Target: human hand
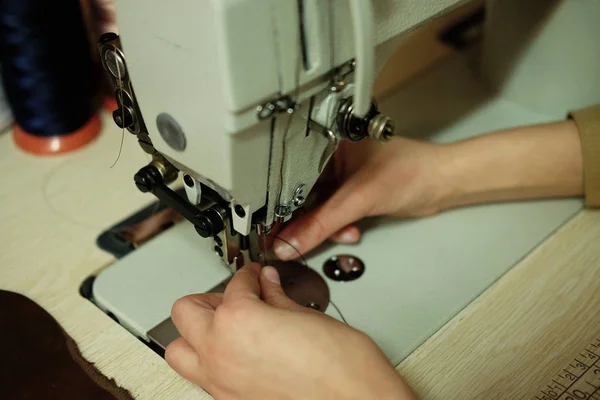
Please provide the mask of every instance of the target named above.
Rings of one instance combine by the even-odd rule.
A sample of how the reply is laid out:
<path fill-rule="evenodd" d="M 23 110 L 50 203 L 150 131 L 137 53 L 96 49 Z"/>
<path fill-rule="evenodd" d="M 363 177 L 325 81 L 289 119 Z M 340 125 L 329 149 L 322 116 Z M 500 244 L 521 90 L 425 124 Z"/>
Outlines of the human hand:
<path fill-rule="evenodd" d="M 114 0 L 92 0 L 91 4 L 95 19 L 96 27 L 98 36 L 107 32 L 113 32 L 118 33 L 118 28 L 117 24 L 116 11 Z"/>
<path fill-rule="evenodd" d="M 228 284 L 224 294 L 211 293 L 187 296 L 177 301 L 172 310 L 172 319 L 182 336 L 168 346 L 165 357 L 170 366 L 185 378 L 202 387 L 217 399 L 397 399 L 404 400 L 413 399 L 410 390 L 371 339 L 364 334 L 312 309 L 300 306 L 287 297 L 280 286 L 277 271 L 271 267 L 260 268 L 258 264 L 250 264 L 239 270 Z"/>
<path fill-rule="evenodd" d="M 336 242 L 349 243 L 357 242 L 360 237 L 360 231 L 353 223 L 364 217 L 370 216 L 389 215 L 405 217 L 414 217 L 430 215 L 440 211 L 447 187 L 443 183 L 440 156 L 443 145 L 420 142 L 404 138 L 399 138 L 383 144 L 372 141 L 363 141 L 359 143 L 342 142 L 329 166 L 331 170 L 323 176 L 326 181 L 321 183 L 329 186 L 335 190 L 324 202 L 315 209 L 293 220 L 278 236 L 285 240 L 275 242 L 274 251 L 280 259 L 287 260 L 297 257 L 298 253 L 295 248 L 301 253 L 305 253 L 329 238 Z"/>
<path fill-rule="evenodd" d="M 366 216 L 389 215 L 407 217 L 416 217 L 430 215 L 448 208 L 495 202 L 547 198 L 560 198 L 584 195 L 583 157 L 582 144 L 577 126 L 572 120 L 539 125 L 519 127 L 494 132 L 451 144 L 434 144 L 399 138 L 385 144 L 369 141 L 356 144 L 343 141 L 330 166 L 334 173 L 333 187 L 336 191 L 316 209 L 297 218 L 278 235 L 282 240 L 275 243 L 274 249 L 279 258 L 285 260 L 297 257 L 297 251 L 305 253 L 330 237 L 335 241 L 349 243 L 359 241 L 360 232 L 352 223 Z"/>

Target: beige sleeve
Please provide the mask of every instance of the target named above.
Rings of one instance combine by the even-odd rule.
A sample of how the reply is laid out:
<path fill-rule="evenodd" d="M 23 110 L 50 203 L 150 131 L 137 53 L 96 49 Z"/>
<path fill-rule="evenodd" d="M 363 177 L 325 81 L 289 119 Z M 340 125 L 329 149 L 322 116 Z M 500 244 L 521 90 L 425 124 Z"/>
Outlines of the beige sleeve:
<path fill-rule="evenodd" d="M 588 207 L 600 207 L 600 105 L 572 112 L 568 115 L 576 124 L 578 128 L 581 140 L 583 160 L 585 204 Z"/>

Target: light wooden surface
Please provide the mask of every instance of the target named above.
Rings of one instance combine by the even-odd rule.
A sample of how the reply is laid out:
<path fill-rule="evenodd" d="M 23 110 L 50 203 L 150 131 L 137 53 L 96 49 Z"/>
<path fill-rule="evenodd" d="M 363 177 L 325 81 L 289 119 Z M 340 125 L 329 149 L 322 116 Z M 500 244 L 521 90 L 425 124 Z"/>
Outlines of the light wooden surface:
<path fill-rule="evenodd" d="M 531 399 L 581 352 L 587 344 L 600 336 L 600 212 L 584 210 L 516 266 L 406 359 L 397 368 L 425 399 Z"/>
<path fill-rule="evenodd" d="M 51 158 L 37 158 L 17 151 L 9 134 L 0 135 L 0 219 L 2 246 L 0 257 L 0 289 L 15 291 L 31 298 L 51 313 L 79 345 L 84 356 L 103 372 L 140 399 L 197 399 L 210 398 L 204 392 L 179 378 L 162 359 L 77 293 L 79 286 L 85 278 L 114 261 L 112 257 L 98 249 L 95 244 L 96 236 L 108 226 L 153 200 L 138 192 L 133 185 L 132 175 L 149 160 L 139 149 L 133 137 L 127 134 L 121 158 L 114 168 L 110 168 L 118 152 L 121 134 L 106 117 L 107 126 L 100 139 L 84 150 L 70 155 Z M 600 212 L 583 211 L 494 285 L 397 367 L 424 399 L 464 400 L 477 399 L 529 399 L 592 339 L 600 335 Z"/>
<path fill-rule="evenodd" d="M 179 378 L 162 359 L 86 300 L 79 295 L 78 289 L 84 279 L 115 260 L 97 248 L 95 241 L 98 234 L 112 224 L 152 201 L 151 197 L 139 193 L 133 184 L 132 175 L 149 160 L 138 147 L 134 137 L 127 134 L 121 158 L 114 168 L 110 168 L 118 152 L 121 134 L 109 119 L 105 117 L 106 128 L 98 141 L 84 150 L 70 155 L 53 158 L 39 158 L 27 155 L 16 149 L 9 133 L 0 136 L 0 219 L 2 246 L 0 257 L 0 288 L 24 294 L 39 304 L 54 316 L 67 332 L 78 344 L 85 358 L 95 363 L 100 370 L 141 399 L 195 399 L 208 397 L 199 389 Z"/>
<path fill-rule="evenodd" d="M 79 345 L 85 358 L 96 364 L 101 371 L 141 399 L 200 399 L 209 397 L 199 389 L 179 378 L 162 359 L 78 294 L 79 284 L 88 276 L 112 262 L 113 258 L 97 249 L 95 239 L 104 228 L 150 201 L 148 197 L 138 193 L 131 181 L 132 174 L 148 160 L 137 148 L 133 137 L 127 135 L 120 161 L 111 169 L 120 141 L 120 132 L 109 126 L 97 142 L 83 151 L 67 156 L 45 159 L 25 155 L 15 148 L 9 134 L 0 136 L 0 211 L 3 247 L 0 257 L 0 288 L 24 294 L 38 303 L 52 314 Z M 530 398 L 591 340 L 600 334 L 600 212 L 583 211 L 531 254 L 398 366 L 399 370 L 425 399 L 512 399 Z"/>

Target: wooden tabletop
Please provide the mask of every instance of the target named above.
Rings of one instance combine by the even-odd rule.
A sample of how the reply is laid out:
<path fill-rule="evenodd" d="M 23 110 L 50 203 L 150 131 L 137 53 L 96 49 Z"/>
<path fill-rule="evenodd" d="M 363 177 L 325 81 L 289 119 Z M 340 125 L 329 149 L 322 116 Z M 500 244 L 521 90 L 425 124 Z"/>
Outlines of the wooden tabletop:
<path fill-rule="evenodd" d="M 0 136 L 0 219 L 3 250 L 0 256 L 0 288 L 24 294 L 49 311 L 80 346 L 83 355 L 103 372 L 140 399 L 166 399 L 209 398 L 202 391 L 178 377 L 163 360 L 79 294 L 78 289 L 83 280 L 114 261 L 112 257 L 96 248 L 95 239 L 110 224 L 135 211 L 153 199 L 135 190 L 131 176 L 149 160 L 137 147 L 134 137 L 127 134 L 120 159 L 114 168 L 110 168 L 118 152 L 121 134 L 105 117 L 106 127 L 99 140 L 84 150 L 69 155 L 50 158 L 32 157 L 15 148 L 10 133 Z M 592 341 L 600 336 L 600 212 L 583 211 L 533 252 L 398 366 L 399 370 L 425 399 L 509 399 L 532 398 Z"/>
<path fill-rule="evenodd" d="M 114 223 L 152 201 L 152 197 L 138 192 L 133 183 L 133 174 L 150 159 L 140 150 L 134 137 L 126 133 L 122 154 L 116 165 L 110 168 L 117 156 L 122 134 L 106 116 L 105 129 L 97 141 L 83 150 L 69 155 L 49 158 L 41 158 L 28 155 L 15 148 L 10 133 L 0 136 L 0 219 L 2 246 L 0 257 L 0 289 L 21 293 L 35 301 L 53 315 L 66 331 L 78 344 L 84 357 L 95 364 L 107 376 L 115 379 L 119 385 L 129 389 L 137 399 L 187 399 L 210 398 L 204 392 L 179 378 L 160 357 L 79 294 L 79 288 L 84 279 L 113 262 L 113 257 L 99 250 L 95 243 L 98 234 Z"/>

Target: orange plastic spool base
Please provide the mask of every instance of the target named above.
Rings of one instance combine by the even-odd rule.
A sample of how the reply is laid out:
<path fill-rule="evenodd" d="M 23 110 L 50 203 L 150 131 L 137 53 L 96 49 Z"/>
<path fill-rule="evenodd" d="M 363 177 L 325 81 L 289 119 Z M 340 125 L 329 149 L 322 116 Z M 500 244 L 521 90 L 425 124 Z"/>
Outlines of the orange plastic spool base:
<path fill-rule="evenodd" d="M 104 96 L 103 99 L 103 103 L 104 109 L 108 112 L 112 114 L 112 112 L 118 109 L 118 106 L 115 98 L 111 96 Z"/>
<path fill-rule="evenodd" d="M 71 133 L 52 137 L 42 137 L 34 135 L 24 131 L 20 126 L 15 125 L 13 129 L 13 137 L 16 145 L 25 151 L 33 154 L 42 155 L 52 155 L 70 152 L 80 148 L 86 145 L 92 141 L 100 134 L 102 125 L 101 121 L 98 115 L 94 115 L 86 124 L 79 129 Z"/>

